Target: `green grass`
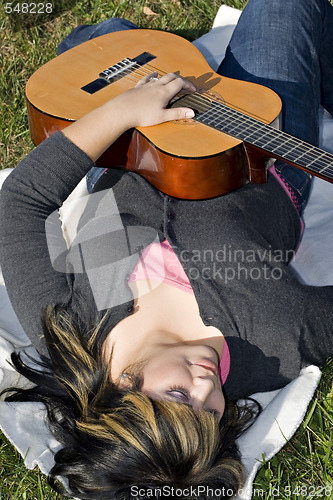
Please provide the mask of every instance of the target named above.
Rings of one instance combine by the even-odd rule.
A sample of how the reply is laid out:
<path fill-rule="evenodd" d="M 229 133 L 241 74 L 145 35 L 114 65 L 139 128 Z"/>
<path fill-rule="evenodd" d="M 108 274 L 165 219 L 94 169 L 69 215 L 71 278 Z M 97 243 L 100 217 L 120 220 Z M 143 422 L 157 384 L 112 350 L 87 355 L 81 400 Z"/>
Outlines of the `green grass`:
<path fill-rule="evenodd" d="M 324 368 L 320 383 L 312 401 L 309 406 L 307 414 L 298 430 L 290 442 L 286 443 L 285 447 L 267 463 L 263 460 L 263 465 L 254 482 L 254 488 L 266 491 L 266 496 L 257 496 L 253 497 L 269 499 L 274 498 L 273 494 L 279 487 L 279 495 L 274 497 L 280 500 L 307 500 L 311 498 L 333 498 L 333 419 L 333 363 L 331 360 Z"/>
<path fill-rule="evenodd" d="M 25 468 L 23 461 L 13 446 L 0 434 L 0 477 L 1 481 L 0 488 L 0 500 L 52 500 L 65 498 L 55 493 L 47 484 L 46 477 L 37 469 L 31 471 Z"/>
<path fill-rule="evenodd" d="M 52 14 L 36 15 L 6 14 L 0 2 L 0 80 L 1 112 L 0 133 L 1 140 L 0 149 L 0 164 L 2 168 L 15 166 L 29 151 L 33 147 L 29 136 L 24 98 L 25 84 L 30 75 L 40 66 L 56 55 L 57 44 L 78 24 L 92 24 L 114 16 L 125 17 L 143 28 L 147 28 L 167 30 L 193 40 L 209 30 L 220 4 L 220 0 L 181 0 L 157 0 L 153 2 L 126 0 L 111 1 L 107 0 L 89 0 L 85 1 L 57 0 Z M 239 8 L 247 2 L 237 1 L 236 4 Z M 146 13 L 148 7 L 153 14 Z"/>
<path fill-rule="evenodd" d="M 12 167 L 33 148 L 29 135 L 24 98 L 25 84 L 30 75 L 40 66 L 56 55 L 56 44 L 78 24 L 98 22 L 112 16 L 123 16 L 145 28 L 168 30 L 192 40 L 209 30 L 220 4 L 220 0 L 157 0 L 153 2 L 125 0 L 83 0 L 79 1 L 57 0 L 52 14 L 39 15 L 5 14 L 4 3 L 0 3 L 0 162 L 1 168 Z M 333 401 L 332 397 L 333 363 L 328 363 L 324 370 L 321 382 L 302 425 L 293 438 L 270 462 L 264 463 L 255 480 L 254 486 L 258 493 L 261 489 L 263 493 L 253 498 L 302 500 L 332 498 L 323 488 L 333 483 Z M 45 477 L 38 470 L 28 471 L 14 447 L 0 433 L 0 500 L 39 499 L 44 500 L 61 498 L 48 487 Z M 223 3 L 239 8 L 243 7 L 247 1 L 230 0 Z"/>

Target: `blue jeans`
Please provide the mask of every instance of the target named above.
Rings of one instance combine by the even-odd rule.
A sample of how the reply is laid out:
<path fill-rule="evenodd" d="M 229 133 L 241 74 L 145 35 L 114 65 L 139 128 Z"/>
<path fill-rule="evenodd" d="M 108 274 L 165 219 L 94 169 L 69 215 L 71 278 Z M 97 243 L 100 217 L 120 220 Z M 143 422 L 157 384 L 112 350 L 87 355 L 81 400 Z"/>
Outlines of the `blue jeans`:
<path fill-rule="evenodd" d="M 288 133 L 312 144 L 318 146 L 319 136 L 318 109 L 320 104 L 333 115 L 333 67 L 332 60 L 333 38 L 333 9 L 328 0 L 249 0 L 240 18 L 229 45 L 224 59 L 218 69 L 219 74 L 229 77 L 259 83 L 274 90 L 280 97 L 283 104 L 281 129 Z M 311 176 L 302 170 L 280 162 L 276 162 L 276 169 L 294 189 L 301 209 L 305 206 L 311 187 Z"/>
<path fill-rule="evenodd" d="M 119 18 L 112 18 L 101 22 L 96 25 L 80 25 L 73 29 L 70 33 L 58 46 L 57 51 L 57 56 L 64 52 L 84 42 L 105 34 L 113 32 L 125 30 L 138 28 L 136 25 L 125 19 Z"/>
<path fill-rule="evenodd" d="M 333 66 L 331 60 L 331 53 L 333 45 L 333 9 L 327 0 L 249 0 L 235 29 L 224 59 L 217 71 L 222 75 L 237 79 L 255 82 L 271 88 L 279 95 L 283 102 L 282 121 L 282 129 L 288 133 L 318 146 L 318 109 L 320 104 L 333 115 Z M 114 18 L 102 22 L 95 26 L 79 26 L 61 43 L 58 49 L 59 53 L 92 38 L 115 31 L 136 28 L 135 25 L 123 19 Z M 301 209 L 305 206 L 311 187 L 311 175 L 299 169 L 277 161 L 276 169 L 294 189 Z M 104 170 L 95 168 L 87 176 L 88 187 L 90 191 Z"/>

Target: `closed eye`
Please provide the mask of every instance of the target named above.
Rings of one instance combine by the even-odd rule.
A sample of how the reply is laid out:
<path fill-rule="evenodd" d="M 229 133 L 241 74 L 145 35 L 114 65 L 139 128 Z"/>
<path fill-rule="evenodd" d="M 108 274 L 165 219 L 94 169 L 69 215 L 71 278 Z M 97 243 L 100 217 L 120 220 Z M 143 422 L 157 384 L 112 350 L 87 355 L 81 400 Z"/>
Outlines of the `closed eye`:
<path fill-rule="evenodd" d="M 216 410 L 210 409 L 206 409 L 206 411 L 207 411 L 211 414 L 217 418 L 221 417 L 220 416 L 219 412 Z"/>
<path fill-rule="evenodd" d="M 190 400 L 190 396 L 187 390 L 183 387 L 172 387 L 168 392 L 167 390 L 167 394 L 178 400 L 179 400 L 183 402 L 187 402 L 187 404 Z"/>

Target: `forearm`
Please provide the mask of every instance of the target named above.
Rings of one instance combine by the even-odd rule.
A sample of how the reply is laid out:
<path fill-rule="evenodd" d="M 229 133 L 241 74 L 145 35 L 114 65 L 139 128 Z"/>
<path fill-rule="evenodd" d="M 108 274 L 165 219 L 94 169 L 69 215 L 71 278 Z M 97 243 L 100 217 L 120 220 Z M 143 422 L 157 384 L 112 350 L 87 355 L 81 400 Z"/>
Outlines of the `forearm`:
<path fill-rule="evenodd" d="M 7 290 L 16 313 L 22 326 L 37 348 L 45 354 L 45 347 L 40 339 L 41 333 L 40 317 L 42 308 L 49 303 L 60 302 L 66 303 L 69 298 L 69 292 L 66 274 L 55 271 L 50 260 L 45 230 L 45 221 L 49 215 L 57 209 L 93 164 L 85 154 L 60 134 L 55 134 L 28 155 L 13 171 L 6 180 L 0 193 L 0 261 Z M 61 239 L 60 220 L 56 230 Z"/>
<path fill-rule="evenodd" d="M 127 109 L 123 102 L 123 98 L 116 98 L 91 112 L 69 126 L 62 131 L 63 135 L 88 155 L 94 163 L 117 138 L 130 127 L 130 121 L 127 113 Z"/>

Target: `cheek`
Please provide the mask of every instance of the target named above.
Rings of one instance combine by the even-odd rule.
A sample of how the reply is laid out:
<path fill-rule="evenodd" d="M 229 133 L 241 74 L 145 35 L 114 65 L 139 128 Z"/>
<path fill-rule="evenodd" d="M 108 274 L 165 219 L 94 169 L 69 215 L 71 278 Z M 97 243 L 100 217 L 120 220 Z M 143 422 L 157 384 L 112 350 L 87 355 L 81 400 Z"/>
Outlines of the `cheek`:
<path fill-rule="evenodd" d="M 180 366 L 171 362 L 167 363 L 167 362 L 160 361 L 158 362 L 150 362 L 143 368 L 143 376 L 144 380 L 142 390 L 145 391 L 150 391 L 167 390 L 174 386 L 178 386 L 186 383 L 188 375 L 182 366 Z"/>
<path fill-rule="evenodd" d="M 143 368 L 143 382 L 142 391 L 153 391 L 157 389 L 166 377 L 167 379 L 168 370 L 165 364 L 159 364 L 155 362 L 150 362 Z"/>
<path fill-rule="evenodd" d="M 220 390 L 214 391 L 214 392 L 210 397 L 208 402 L 207 400 L 207 407 L 217 411 L 220 414 L 221 418 L 225 410 L 225 399 L 221 388 Z"/>

